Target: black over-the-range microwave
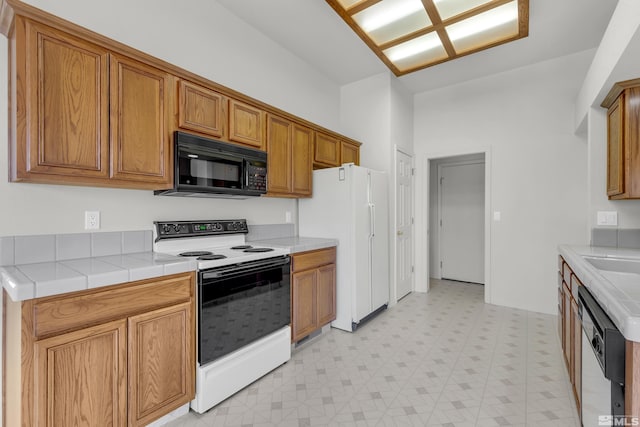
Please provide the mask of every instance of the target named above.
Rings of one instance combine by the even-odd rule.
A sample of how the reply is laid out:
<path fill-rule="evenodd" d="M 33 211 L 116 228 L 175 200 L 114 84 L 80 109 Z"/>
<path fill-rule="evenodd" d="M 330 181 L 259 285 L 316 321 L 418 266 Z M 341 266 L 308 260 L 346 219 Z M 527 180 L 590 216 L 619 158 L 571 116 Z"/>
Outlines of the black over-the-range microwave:
<path fill-rule="evenodd" d="M 203 197 L 245 198 L 265 194 L 267 190 L 267 152 L 248 148 L 178 131 L 175 134 L 174 165 L 174 189 L 154 191 L 155 195 L 165 195 Z"/>

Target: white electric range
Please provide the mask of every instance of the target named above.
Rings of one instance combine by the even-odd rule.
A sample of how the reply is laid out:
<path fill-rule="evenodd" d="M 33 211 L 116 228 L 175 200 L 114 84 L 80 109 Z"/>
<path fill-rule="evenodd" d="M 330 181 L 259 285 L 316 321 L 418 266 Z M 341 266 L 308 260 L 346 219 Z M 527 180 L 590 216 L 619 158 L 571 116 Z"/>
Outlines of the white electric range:
<path fill-rule="evenodd" d="M 198 315 L 197 322 L 198 337 L 197 341 L 196 396 L 190 407 L 201 414 L 290 359 L 291 353 L 290 308 L 290 260 L 287 249 L 246 244 L 245 237 L 248 232 L 246 220 L 234 220 L 178 221 L 163 221 L 154 223 L 154 252 L 194 258 L 197 262 L 198 287 L 197 298 Z"/>

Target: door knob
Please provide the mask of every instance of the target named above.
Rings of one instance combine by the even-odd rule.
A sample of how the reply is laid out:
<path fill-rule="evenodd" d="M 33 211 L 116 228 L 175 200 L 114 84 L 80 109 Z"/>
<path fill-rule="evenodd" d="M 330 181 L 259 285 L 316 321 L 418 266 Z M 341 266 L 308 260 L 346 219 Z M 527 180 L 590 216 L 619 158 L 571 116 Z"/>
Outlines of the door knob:
<path fill-rule="evenodd" d="M 399 231 L 401 230 L 397 231 L 397 235 L 399 236 L 403 235 L 403 231 Z"/>

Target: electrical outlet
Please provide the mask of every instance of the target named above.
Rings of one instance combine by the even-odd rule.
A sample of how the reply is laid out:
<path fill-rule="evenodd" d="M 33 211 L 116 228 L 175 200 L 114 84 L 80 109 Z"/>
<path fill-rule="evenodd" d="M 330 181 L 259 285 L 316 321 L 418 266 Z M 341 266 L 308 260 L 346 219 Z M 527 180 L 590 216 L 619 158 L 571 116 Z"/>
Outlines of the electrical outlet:
<path fill-rule="evenodd" d="M 290 211 L 286 211 L 285 214 L 285 223 L 292 223 L 292 213 Z"/>
<path fill-rule="evenodd" d="M 85 211 L 85 229 L 88 230 L 96 230 L 100 228 L 100 212 L 98 211 Z"/>

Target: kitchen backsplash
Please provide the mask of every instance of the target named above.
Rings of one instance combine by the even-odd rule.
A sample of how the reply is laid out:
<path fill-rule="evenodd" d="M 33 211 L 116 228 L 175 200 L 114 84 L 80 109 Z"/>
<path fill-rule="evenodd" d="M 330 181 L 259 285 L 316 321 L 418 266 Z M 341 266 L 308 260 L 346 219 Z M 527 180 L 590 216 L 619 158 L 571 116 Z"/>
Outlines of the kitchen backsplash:
<path fill-rule="evenodd" d="M 633 249 L 640 249 L 640 229 L 626 229 L 604 228 L 593 228 L 591 232 L 591 245 L 594 246 L 615 247 Z"/>
<path fill-rule="evenodd" d="M 82 258 L 126 254 L 151 251 L 153 242 L 153 234 L 151 230 L 141 231 L 107 232 L 21 236 L 10 236 L 0 237 L 0 266 L 6 266 L 58 261 Z M 246 241 L 252 241 L 291 237 L 295 236 L 295 224 L 268 224 L 266 225 L 249 225 L 249 232 L 246 237 Z"/>
<path fill-rule="evenodd" d="M 150 251 L 152 250 L 152 231 L 145 231 L 104 232 L 94 233 L 60 234 L 45 235 L 0 237 L 0 266 L 16 265 L 58 261 L 81 258 L 126 254 Z"/>
<path fill-rule="evenodd" d="M 249 232 L 246 237 L 247 241 L 265 240 L 279 238 L 295 237 L 295 228 L 294 224 L 288 223 L 282 224 L 248 225 Z"/>

